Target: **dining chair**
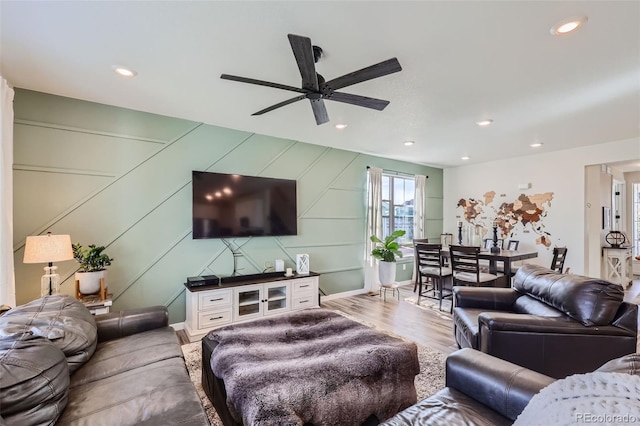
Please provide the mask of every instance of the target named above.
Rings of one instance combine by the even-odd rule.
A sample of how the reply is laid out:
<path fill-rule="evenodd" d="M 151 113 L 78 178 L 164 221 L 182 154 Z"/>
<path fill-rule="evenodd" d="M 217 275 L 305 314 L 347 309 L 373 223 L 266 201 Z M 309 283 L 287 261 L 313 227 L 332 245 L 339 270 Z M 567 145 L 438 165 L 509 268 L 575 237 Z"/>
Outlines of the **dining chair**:
<path fill-rule="evenodd" d="M 498 277 L 497 275 L 481 271 L 479 260 L 480 247 L 472 246 L 461 246 L 453 245 L 449 247 L 453 276 L 453 281 L 454 285 L 489 286 L 494 285 Z"/>
<path fill-rule="evenodd" d="M 433 284 L 435 294 L 439 300 L 439 309 L 442 309 L 442 300 L 447 297 L 452 298 L 452 287 L 450 278 L 452 274 L 451 268 L 443 266 L 442 244 L 415 243 L 415 258 L 419 283 L 417 305 L 420 305 L 420 298 L 424 295 L 422 290 L 423 284 L 423 279 L 429 279 Z M 446 285 L 448 280 L 449 286 Z"/>
<path fill-rule="evenodd" d="M 415 268 L 415 274 L 414 287 L 413 292 L 415 293 L 418 287 L 418 283 L 419 283 L 418 279 L 419 275 L 418 266 L 418 262 L 414 260 Z M 427 238 L 422 238 L 420 239 L 413 239 L 412 241 L 414 245 L 414 248 L 416 243 L 429 243 L 429 239 Z M 417 259 L 417 255 L 413 255 L 416 257 Z"/>
<path fill-rule="evenodd" d="M 555 247 L 553 250 L 553 257 L 550 268 L 551 269 L 560 273 L 563 273 L 564 264 L 567 251 L 567 247 Z"/>

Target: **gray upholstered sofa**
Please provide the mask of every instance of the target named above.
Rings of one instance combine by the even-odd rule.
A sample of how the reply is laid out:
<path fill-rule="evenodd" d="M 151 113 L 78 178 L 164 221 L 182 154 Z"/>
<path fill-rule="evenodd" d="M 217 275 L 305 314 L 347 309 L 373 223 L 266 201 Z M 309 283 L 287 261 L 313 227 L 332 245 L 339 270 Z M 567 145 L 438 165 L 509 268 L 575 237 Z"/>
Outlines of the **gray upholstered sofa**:
<path fill-rule="evenodd" d="M 207 425 L 208 423 L 195 389 L 189 378 L 176 334 L 168 324 L 168 315 L 165 307 L 152 307 L 93 317 L 82 303 L 69 296 L 55 295 L 35 300 L 11 310 L 0 318 L 0 424 L 25 425 L 58 424 L 111 425 L 170 424 Z"/>

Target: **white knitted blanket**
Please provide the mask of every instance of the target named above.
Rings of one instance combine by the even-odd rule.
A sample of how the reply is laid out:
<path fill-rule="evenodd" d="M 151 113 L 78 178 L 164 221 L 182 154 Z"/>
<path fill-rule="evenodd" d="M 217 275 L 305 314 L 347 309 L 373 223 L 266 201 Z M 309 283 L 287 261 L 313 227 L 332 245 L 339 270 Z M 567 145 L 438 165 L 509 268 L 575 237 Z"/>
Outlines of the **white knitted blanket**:
<path fill-rule="evenodd" d="M 514 426 L 570 425 L 583 424 L 611 425 L 634 424 L 640 423 L 640 376 L 620 373 L 598 372 L 573 375 L 555 382 L 545 388 L 532 398 L 530 402 L 516 420 Z"/>

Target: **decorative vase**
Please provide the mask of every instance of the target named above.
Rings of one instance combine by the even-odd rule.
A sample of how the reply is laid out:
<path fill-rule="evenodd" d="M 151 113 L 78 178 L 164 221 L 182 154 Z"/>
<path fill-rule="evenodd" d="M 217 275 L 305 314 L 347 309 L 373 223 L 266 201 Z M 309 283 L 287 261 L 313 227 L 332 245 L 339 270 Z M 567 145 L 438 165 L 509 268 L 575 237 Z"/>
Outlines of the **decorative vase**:
<path fill-rule="evenodd" d="M 395 283 L 396 271 L 396 262 L 379 261 L 379 280 L 382 285 L 389 285 Z"/>
<path fill-rule="evenodd" d="M 84 295 L 93 294 L 100 292 L 101 288 L 100 281 L 101 277 L 106 279 L 106 269 L 101 271 L 87 272 L 76 272 L 75 278 L 79 283 L 79 292 Z"/>

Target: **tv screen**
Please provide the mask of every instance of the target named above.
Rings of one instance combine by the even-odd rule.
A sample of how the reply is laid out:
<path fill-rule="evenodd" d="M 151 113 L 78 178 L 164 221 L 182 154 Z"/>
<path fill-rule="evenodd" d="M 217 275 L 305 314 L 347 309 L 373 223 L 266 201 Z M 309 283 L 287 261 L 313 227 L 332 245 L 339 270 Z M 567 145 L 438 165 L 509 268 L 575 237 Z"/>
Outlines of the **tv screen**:
<path fill-rule="evenodd" d="M 192 171 L 193 199 L 192 200 L 193 239 L 259 236 L 280 236 L 297 234 L 297 212 L 296 181 L 292 180 L 207 172 Z"/>

